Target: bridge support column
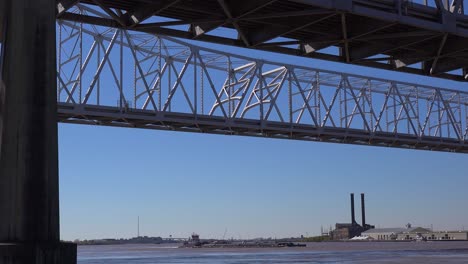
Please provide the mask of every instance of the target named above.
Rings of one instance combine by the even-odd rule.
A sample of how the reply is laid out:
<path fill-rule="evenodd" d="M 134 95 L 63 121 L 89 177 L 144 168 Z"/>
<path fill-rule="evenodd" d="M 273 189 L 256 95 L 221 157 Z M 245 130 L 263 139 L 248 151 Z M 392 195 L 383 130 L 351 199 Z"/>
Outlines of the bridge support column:
<path fill-rule="evenodd" d="M 59 223 L 58 148 L 56 106 L 56 59 L 55 0 L 0 0 L 0 19 L 2 50 L 0 93 L 0 264 L 67 264 L 76 263 L 76 245 L 60 242 Z"/>

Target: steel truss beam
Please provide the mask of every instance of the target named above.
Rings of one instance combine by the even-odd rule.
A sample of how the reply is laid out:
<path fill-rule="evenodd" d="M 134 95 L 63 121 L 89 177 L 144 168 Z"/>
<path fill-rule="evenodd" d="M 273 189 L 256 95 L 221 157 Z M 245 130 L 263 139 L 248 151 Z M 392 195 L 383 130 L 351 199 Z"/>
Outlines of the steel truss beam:
<path fill-rule="evenodd" d="M 67 20 L 136 31 L 204 41 L 275 52 L 405 72 L 463 81 L 468 80 L 465 70 L 468 66 L 468 17 L 464 13 L 463 0 L 342 0 L 338 1 L 320 0 L 263 0 L 259 1 L 237 0 L 208 0 L 204 1 L 182 0 L 171 1 L 163 0 L 116 0 L 112 1 L 100 0 L 57 0 L 57 18 Z M 220 33 L 220 28 L 230 30 L 236 33 L 228 34 Z M 78 11 L 84 9 L 89 12 Z"/>
<path fill-rule="evenodd" d="M 256 59 L 201 47 L 170 37 L 151 34 L 135 33 L 124 29 L 101 27 L 60 20 L 58 26 L 58 97 L 60 122 L 86 124 L 254 136 L 369 145 L 468 153 L 468 92 L 459 91 L 323 70 Z"/>

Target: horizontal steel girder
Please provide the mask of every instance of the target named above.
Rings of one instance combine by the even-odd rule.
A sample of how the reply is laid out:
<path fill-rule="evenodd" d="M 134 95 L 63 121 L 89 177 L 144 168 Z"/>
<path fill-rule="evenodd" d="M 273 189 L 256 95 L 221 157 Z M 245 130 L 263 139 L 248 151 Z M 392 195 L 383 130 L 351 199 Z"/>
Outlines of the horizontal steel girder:
<path fill-rule="evenodd" d="M 170 37 L 151 34 L 143 34 L 116 28 L 99 27 L 67 21 L 58 21 L 58 113 L 60 122 L 99 125 L 267 137 L 369 145 L 456 152 L 468 152 L 468 92 L 323 70 L 256 59 L 198 46 Z"/>

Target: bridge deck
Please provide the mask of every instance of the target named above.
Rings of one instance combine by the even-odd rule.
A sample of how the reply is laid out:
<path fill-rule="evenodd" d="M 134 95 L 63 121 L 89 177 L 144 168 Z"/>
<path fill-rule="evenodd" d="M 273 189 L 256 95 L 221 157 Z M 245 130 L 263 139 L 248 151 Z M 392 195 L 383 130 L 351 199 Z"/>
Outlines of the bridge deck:
<path fill-rule="evenodd" d="M 76 7 L 77 0 L 61 0 L 57 17 L 67 20 L 153 33 L 276 52 L 393 70 L 458 80 L 466 80 L 468 64 L 468 16 L 464 15 L 463 1 L 452 1 L 450 6 L 447 0 L 412 1 L 400 0 L 261 0 L 178 0 L 174 1 L 160 0 L 81 0 Z M 219 28 L 229 29 L 227 33 Z"/>
<path fill-rule="evenodd" d="M 312 141 L 389 147 L 463 153 L 468 153 L 468 144 L 454 139 L 431 136 L 423 136 L 419 137 L 409 134 L 385 132 L 378 132 L 370 133 L 359 129 L 324 127 L 316 127 L 312 125 L 279 122 L 273 121 L 262 121 L 251 119 L 236 118 L 230 119 L 206 115 L 197 115 L 182 113 L 172 113 L 162 112 L 156 113 L 146 110 L 123 110 L 118 107 L 92 106 L 80 107 L 72 104 L 58 103 L 59 121 L 63 123 L 110 126 L 117 127 L 177 131 L 227 135 L 231 135 Z"/>

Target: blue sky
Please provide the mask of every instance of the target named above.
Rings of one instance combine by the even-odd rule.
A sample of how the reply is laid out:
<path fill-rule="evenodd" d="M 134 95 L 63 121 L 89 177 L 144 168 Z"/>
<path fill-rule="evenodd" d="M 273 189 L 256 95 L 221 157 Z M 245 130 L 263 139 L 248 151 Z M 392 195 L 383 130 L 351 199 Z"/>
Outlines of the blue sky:
<path fill-rule="evenodd" d="M 468 182 L 466 165 L 467 155 L 362 146 L 229 136 L 61 124 L 59 128 L 60 144 L 61 229 L 63 239 L 115 237 L 130 237 L 136 234 L 137 215 L 141 218 L 141 233 L 145 235 L 186 237 L 192 232 L 198 232 L 204 237 L 221 237 L 227 227 L 227 237 L 279 237 L 318 234 L 320 226 L 349 221 L 349 192 L 365 192 L 367 196 L 367 222 L 381 227 L 402 226 L 408 222 L 423 226 L 433 225 L 435 229 L 455 229 L 468 228 L 468 211 L 464 210 L 468 196 L 466 189 Z M 361 207 L 356 203 L 357 216 Z"/>
<path fill-rule="evenodd" d="M 374 147 L 259 138 L 77 125 L 59 124 L 61 222 L 62 240 L 131 237 L 137 234 L 137 216 L 140 216 L 141 235 L 185 237 L 196 231 L 203 237 L 222 237 L 227 228 L 226 237 L 242 238 L 317 235 L 322 227 L 327 228 L 335 222 L 350 222 L 349 192 L 356 193 L 356 215 L 360 222 L 359 192 L 366 192 L 367 222 L 380 227 L 403 226 L 409 222 L 416 226 L 432 226 L 439 230 L 468 228 L 468 213 L 466 209 L 468 178 L 468 155 Z M 266 59 L 307 66 L 457 89 L 465 89 L 468 84 L 321 61 L 232 48 L 209 44 L 199 45 Z"/>

